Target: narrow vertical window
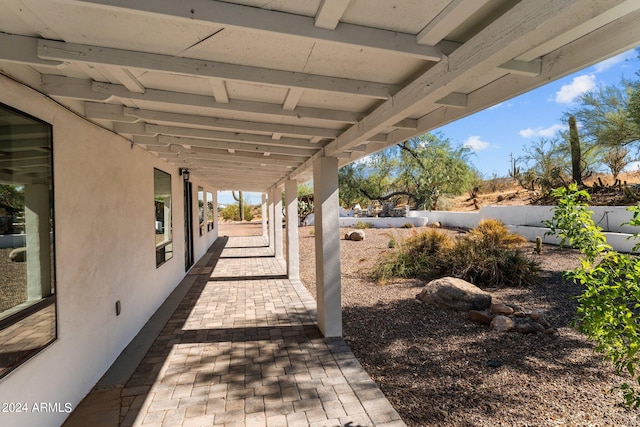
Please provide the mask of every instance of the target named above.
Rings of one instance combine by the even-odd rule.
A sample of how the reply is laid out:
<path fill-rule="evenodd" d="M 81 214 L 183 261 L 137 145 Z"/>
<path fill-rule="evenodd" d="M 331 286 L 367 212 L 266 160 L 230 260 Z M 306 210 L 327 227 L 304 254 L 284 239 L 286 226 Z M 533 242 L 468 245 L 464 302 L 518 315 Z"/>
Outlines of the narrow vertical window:
<path fill-rule="evenodd" d="M 206 208 L 204 197 L 204 191 L 203 187 L 198 186 L 198 202 L 199 224 L 199 235 L 202 236 L 205 234 Z"/>
<path fill-rule="evenodd" d="M 52 133 L 51 125 L 6 106 L 0 104 L 0 377 L 5 375 L 56 339 L 56 325 L 53 220 Z"/>
<path fill-rule="evenodd" d="M 155 219 L 156 267 L 160 266 L 173 257 L 172 232 L 172 203 L 171 180 L 171 175 L 158 169 L 154 169 L 154 197 Z"/>
<path fill-rule="evenodd" d="M 213 196 L 211 192 L 207 192 L 207 227 L 208 231 L 210 231 L 214 229 L 214 212 L 216 212 L 216 210 L 214 206 L 213 205 Z"/>

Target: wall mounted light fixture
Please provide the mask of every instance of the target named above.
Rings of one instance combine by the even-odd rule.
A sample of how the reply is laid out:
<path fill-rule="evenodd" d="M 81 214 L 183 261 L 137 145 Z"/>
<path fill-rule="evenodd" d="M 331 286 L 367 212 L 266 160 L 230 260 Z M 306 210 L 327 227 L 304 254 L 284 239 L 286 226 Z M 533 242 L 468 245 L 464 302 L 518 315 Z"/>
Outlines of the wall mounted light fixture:
<path fill-rule="evenodd" d="M 190 172 L 188 168 L 179 168 L 179 175 L 182 176 L 184 181 L 189 181 L 190 176 Z"/>

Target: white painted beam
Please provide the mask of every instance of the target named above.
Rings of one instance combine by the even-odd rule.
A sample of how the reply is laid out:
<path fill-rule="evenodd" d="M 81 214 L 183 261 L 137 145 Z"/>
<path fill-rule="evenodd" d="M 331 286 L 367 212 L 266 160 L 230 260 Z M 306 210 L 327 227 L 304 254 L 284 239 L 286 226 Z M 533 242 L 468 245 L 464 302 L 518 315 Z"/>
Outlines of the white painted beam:
<path fill-rule="evenodd" d="M 123 13 L 134 13 L 142 15 L 163 15 L 169 20 L 206 23 L 216 27 L 223 27 L 227 29 L 240 29 L 248 32 L 271 33 L 339 46 L 349 46 L 357 48 L 363 48 L 430 61 L 439 61 L 443 57 L 438 48 L 418 44 L 413 35 L 375 28 L 343 23 L 333 31 L 314 26 L 314 18 L 283 12 L 211 0 L 182 0 L 178 3 L 170 1 L 129 0 L 125 2 L 118 0 L 81 0 L 73 3 L 83 3 L 88 6 Z"/>
<path fill-rule="evenodd" d="M 42 66 L 56 68 L 65 65 L 66 61 L 41 59 L 36 54 L 38 43 L 38 38 L 17 35 L 12 35 L 0 32 L 0 59 L 10 62 L 24 64 Z"/>
<path fill-rule="evenodd" d="M 299 88 L 292 88 L 289 89 L 282 107 L 283 110 L 291 111 L 296 109 L 298 103 L 304 91 L 303 89 Z"/>
<path fill-rule="evenodd" d="M 428 24 L 420 31 L 416 38 L 417 43 L 434 46 L 443 40 L 451 31 L 455 29 L 476 12 L 491 0 L 453 0 Z"/>
<path fill-rule="evenodd" d="M 319 136 L 325 138 L 333 138 L 337 137 L 340 131 L 329 129 L 311 127 L 277 124 L 247 121 L 200 116 L 185 114 L 173 113 L 133 108 L 124 108 L 124 115 L 138 118 L 146 121 L 167 124 L 173 124 L 185 126 L 191 125 L 214 129 L 225 129 L 240 132 L 280 133 L 292 136 L 303 137 L 308 137 Z"/>
<path fill-rule="evenodd" d="M 538 76 L 541 72 L 541 60 L 537 59 L 528 62 L 512 60 L 502 64 L 499 68 L 513 74 L 516 74 L 525 76 L 534 77 Z"/>
<path fill-rule="evenodd" d="M 314 25 L 317 27 L 331 30 L 335 30 L 343 15 L 349 5 L 350 0 L 322 0 L 314 19 Z"/>
<path fill-rule="evenodd" d="M 308 140 L 295 138 L 282 138 L 278 140 L 273 140 L 269 137 L 264 135 L 248 134 L 201 129 L 175 126 L 167 126 L 147 124 L 145 129 L 146 133 L 182 137 L 194 138 L 206 140 L 223 141 L 245 144 L 256 144 L 278 148 L 292 148 L 308 150 L 317 150 L 321 148 L 319 145 L 310 143 Z"/>
<path fill-rule="evenodd" d="M 112 95 L 95 92 L 92 88 L 92 81 L 85 79 L 73 79 L 61 76 L 47 74 L 43 74 L 41 78 L 42 82 L 41 89 L 45 94 L 55 97 L 60 97 L 99 102 L 108 102 L 112 97 Z"/>
<path fill-rule="evenodd" d="M 465 108 L 467 105 L 467 94 L 461 93 L 453 92 L 435 102 L 435 104 L 451 107 L 458 108 Z"/>
<path fill-rule="evenodd" d="M 224 81 L 220 79 L 208 79 L 210 85 L 215 98 L 216 102 L 221 103 L 227 104 L 230 102 L 227 89 Z"/>
<path fill-rule="evenodd" d="M 276 154 L 290 156 L 305 156 L 309 157 L 316 153 L 320 147 L 317 149 L 308 149 L 281 147 L 256 144 L 209 140 L 193 138 L 158 135 L 158 144 L 173 144 L 188 145 L 194 147 L 235 150 L 257 153 L 268 152 L 272 154 Z"/>
<path fill-rule="evenodd" d="M 114 67 L 110 67 L 108 71 L 111 75 L 127 89 L 133 93 L 143 94 L 145 92 L 145 88 L 129 70 L 125 68 Z"/>
<path fill-rule="evenodd" d="M 606 25 L 591 33 L 573 42 L 568 46 L 558 49 L 542 58 L 540 74 L 534 77 L 515 74 L 509 74 L 469 94 L 466 109 L 438 109 L 418 119 L 418 127 L 416 131 L 399 130 L 389 133 L 387 146 L 392 145 L 477 112 L 552 81 L 575 72 L 585 67 L 599 62 L 607 58 L 626 51 L 636 46 L 640 38 L 640 10 L 619 20 Z M 616 50 L 611 50 L 611 45 L 620 47 Z"/>
<path fill-rule="evenodd" d="M 399 86 L 334 77 L 315 75 L 216 62 L 110 48 L 69 43 L 47 40 L 37 40 L 37 59 L 42 60 L 95 64 L 138 69 L 190 76 L 213 78 L 229 81 L 269 85 L 281 87 L 295 87 L 303 89 L 357 95 L 380 99 L 385 99 L 399 90 Z"/>
<path fill-rule="evenodd" d="M 286 117 L 294 119 L 309 119 L 348 124 L 353 124 L 362 118 L 361 114 L 345 111 L 305 107 L 296 107 L 302 93 L 301 89 L 293 88 L 289 90 L 289 94 L 298 94 L 286 97 L 285 106 L 290 108 L 284 108 L 276 104 L 254 101 L 234 100 L 223 103 L 218 102 L 209 96 L 153 89 L 146 89 L 145 93 L 131 92 L 124 86 L 98 82 L 93 82 L 91 87 L 96 92 L 129 99 L 153 102 L 170 105 L 181 105 L 201 107 L 222 112 L 245 112 L 274 117 Z"/>
<path fill-rule="evenodd" d="M 611 22 L 624 17 L 625 15 L 636 12 L 640 9 L 640 3 L 636 0 L 627 0 L 613 3 L 609 2 L 603 9 L 584 17 L 580 23 L 564 31 L 556 33 L 550 33 L 546 40 L 542 43 L 536 44 L 529 50 L 514 58 L 517 60 L 528 62 L 536 59 L 563 46 L 568 43 L 592 32 Z"/>

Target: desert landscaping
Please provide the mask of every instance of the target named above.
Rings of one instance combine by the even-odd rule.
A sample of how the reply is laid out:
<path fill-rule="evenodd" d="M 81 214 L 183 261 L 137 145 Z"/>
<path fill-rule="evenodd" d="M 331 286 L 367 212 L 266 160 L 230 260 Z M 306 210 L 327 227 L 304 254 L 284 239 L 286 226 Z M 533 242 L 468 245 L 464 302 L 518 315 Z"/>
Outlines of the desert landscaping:
<path fill-rule="evenodd" d="M 603 363 L 601 356 L 593 352 L 593 345 L 571 325 L 575 317 L 576 303 L 572 298 L 580 292 L 579 286 L 562 279 L 562 272 L 578 265 L 578 253 L 574 250 L 545 245 L 540 255 L 533 253 L 533 243 L 524 249 L 537 259 L 541 267 L 541 280 L 534 287 L 487 289 L 494 303 L 504 303 L 520 307 L 523 311 L 543 313 L 550 331 L 537 333 L 500 332 L 488 326 L 470 321 L 466 312 L 460 312 L 422 303 L 416 298 L 426 283 L 417 280 L 403 279 L 380 285 L 369 278 L 369 270 L 390 250 L 387 245 L 392 237 L 399 241 L 415 233 L 417 229 L 367 229 L 365 241 L 341 240 L 342 295 L 344 338 L 358 359 L 409 426 L 640 426 L 639 414 L 622 408 L 619 393 L 609 391 L 621 382 L 609 364 Z M 300 231 L 301 274 L 304 285 L 315 296 L 314 244 L 313 227 L 302 227 Z M 342 229 L 341 235 L 348 233 L 351 229 Z M 454 235 L 462 232 L 449 230 Z"/>

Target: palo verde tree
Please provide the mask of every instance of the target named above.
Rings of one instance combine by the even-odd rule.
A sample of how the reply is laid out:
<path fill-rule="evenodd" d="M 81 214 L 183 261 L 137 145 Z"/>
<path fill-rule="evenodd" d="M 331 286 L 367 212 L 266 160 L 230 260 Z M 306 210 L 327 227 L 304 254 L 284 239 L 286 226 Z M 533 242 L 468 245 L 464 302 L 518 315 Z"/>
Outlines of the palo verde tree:
<path fill-rule="evenodd" d="M 443 195 L 459 195 L 469 190 L 477 178 L 477 173 L 469 163 L 470 148 L 464 147 L 454 148 L 447 139 L 431 134 L 426 134 L 388 148 L 370 157 L 354 169 L 344 172 L 345 180 L 352 189 L 356 189 L 369 200 L 388 201 L 407 201 L 414 209 L 437 209 L 440 200 Z"/>

